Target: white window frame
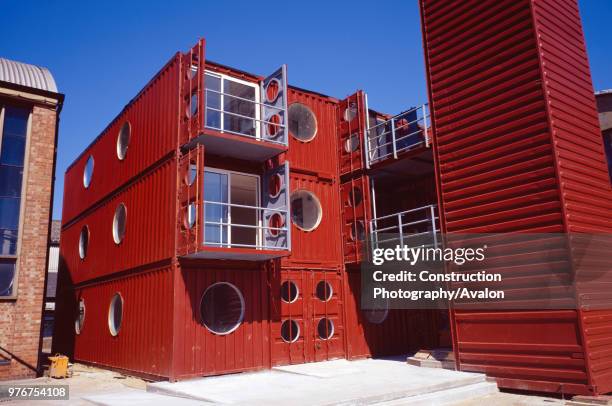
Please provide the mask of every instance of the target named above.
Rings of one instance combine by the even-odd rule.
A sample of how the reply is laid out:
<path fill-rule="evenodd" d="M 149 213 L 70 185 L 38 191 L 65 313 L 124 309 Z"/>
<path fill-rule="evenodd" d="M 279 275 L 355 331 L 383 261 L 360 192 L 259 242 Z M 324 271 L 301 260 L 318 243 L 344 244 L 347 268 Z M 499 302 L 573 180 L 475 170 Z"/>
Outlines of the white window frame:
<path fill-rule="evenodd" d="M 255 140 L 261 140 L 261 97 L 260 93 L 261 91 L 259 83 L 255 83 L 239 79 L 232 76 L 208 70 L 205 70 L 204 74 L 220 78 L 220 119 L 220 128 L 208 127 L 207 120 L 208 107 L 206 103 L 207 92 L 206 83 L 204 87 L 204 123 L 205 127 L 222 132 L 253 138 L 253 137 L 243 133 L 227 130 L 224 127 L 224 102 L 225 94 L 224 81 L 225 79 L 254 88 L 255 92 L 255 100 L 253 103 L 255 106 L 255 118 L 253 119 L 255 122 Z"/>
<path fill-rule="evenodd" d="M 210 172 L 227 175 L 228 182 L 227 185 L 227 194 L 228 204 L 231 204 L 231 174 L 235 174 L 253 177 L 257 179 L 256 202 L 256 207 L 261 208 L 261 177 L 255 174 L 209 167 L 205 167 L 203 172 Z M 231 231 L 232 227 L 231 210 L 231 206 L 228 206 L 227 223 L 227 244 L 211 244 L 214 246 L 231 248 L 232 246 Z M 257 216 L 257 223 L 256 242 L 255 246 L 259 249 L 262 244 L 263 239 L 261 210 L 256 210 Z M 206 240 L 206 215 L 205 211 L 206 207 L 206 203 L 204 203 L 203 223 L 204 225 L 202 232 L 204 233 L 203 238 L 204 245 L 209 244 Z M 238 247 L 242 249 L 247 247 Z M 206 186 L 204 183 L 204 189 Z"/>

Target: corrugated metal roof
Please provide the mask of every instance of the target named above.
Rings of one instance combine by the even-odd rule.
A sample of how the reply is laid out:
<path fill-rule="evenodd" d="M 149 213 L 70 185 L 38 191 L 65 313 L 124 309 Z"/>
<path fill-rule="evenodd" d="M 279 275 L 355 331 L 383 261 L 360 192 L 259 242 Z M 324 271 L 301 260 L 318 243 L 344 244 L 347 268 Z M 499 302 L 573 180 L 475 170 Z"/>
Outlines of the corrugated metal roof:
<path fill-rule="evenodd" d="M 54 78 L 47 68 L 10 60 L 4 58 L 0 58 L 0 81 L 3 81 L 33 88 L 58 93 L 58 90 Z"/>

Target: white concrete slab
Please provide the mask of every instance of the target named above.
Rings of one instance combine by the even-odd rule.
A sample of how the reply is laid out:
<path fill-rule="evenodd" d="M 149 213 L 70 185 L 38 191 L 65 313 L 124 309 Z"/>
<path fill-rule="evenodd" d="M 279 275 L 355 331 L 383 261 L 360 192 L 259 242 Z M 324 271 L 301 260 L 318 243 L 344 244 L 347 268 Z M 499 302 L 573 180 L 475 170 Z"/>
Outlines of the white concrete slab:
<path fill-rule="evenodd" d="M 127 390 L 112 393 L 87 396 L 83 397 L 83 399 L 96 405 L 103 406 L 166 406 L 171 404 L 173 406 L 189 406 L 202 405 L 203 402 L 190 399 L 162 395 L 141 390 Z"/>
<path fill-rule="evenodd" d="M 263 372 L 239 374 L 197 379 L 175 383 L 163 382 L 149 383 L 146 391 L 184 397 L 221 404 L 244 405 L 316 405 L 372 404 L 391 401 L 485 382 L 484 375 L 437 369 L 418 368 L 397 360 L 367 360 L 353 361 L 338 360 L 312 364 L 305 364 Z"/>
<path fill-rule="evenodd" d="M 374 404 L 377 406 L 402 406 L 406 405 L 415 406 L 426 406 L 449 405 L 453 405 L 460 402 L 492 395 L 497 394 L 499 391 L 495 382 L 481 382 L 475 384 L 419 395 L 406 397 L 386 402 Z"/>

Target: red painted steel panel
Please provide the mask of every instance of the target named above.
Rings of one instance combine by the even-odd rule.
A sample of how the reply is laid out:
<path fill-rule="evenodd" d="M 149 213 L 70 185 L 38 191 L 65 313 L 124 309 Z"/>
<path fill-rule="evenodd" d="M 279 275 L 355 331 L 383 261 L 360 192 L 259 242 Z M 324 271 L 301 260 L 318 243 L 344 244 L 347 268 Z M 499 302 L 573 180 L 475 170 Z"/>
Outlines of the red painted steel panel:
<path fill-rule="evenodd" d="M 342 229 L 343 251 L 345 264 L 359 262 L 363 260 L 363 254 L 366 246 L 364 242 L 367 241 L 369 230 L 369 222 L 371 218 L 371 202 L 369 178 L 364 175 L 362 176 L 345 182 L 341 184 Z"/>
<path fill-rule="evenodd" d="M 172 379 L 183 379 L 191 377 L 229 373 L 266 368 L 270 368 L 269 301 L 268 273 L 262 263 L 231 262 L 227 261 L 205 262 L 183 260 L 175 276 L 174 330 L 173 371 Z M 233 333 L 225 335 L 217 335 L 210 332 L 202 323 L 199 309 L 201 298 L 206 288 L 216 282 L 229 282 L 240 290 L 244 298 L 245 310 L 243 322 Z"/>
<path fill-rule="evenodd" d="M 338 162 L 337 151 L 338 139 L 336 133 L 336 118 L 337 100 L 307 91 L 289 87 L 288 98 L 288 106 L 296 102 L 308 106 L 315 115 L 317 123 L 317 131 L 315 136 L 310 142 L 304 142 L 297 139 L 289 132 L 289 148 L 286 154 L 286 158 L 290 163 L 292 169 L 307 171 L 325 177 L 338 177 Z"/>
<path fill-rule="evenodd" d="M 170 264 L 162 267 L 156 268 L 89 286 L 77 287 L 71 298 L 74 304 L 73 310 L 67 314 L 75 315 L 76 305 L 81 297 L 85 303 L 85 319 L 81 333 L 75 336 L 73 323 L 69 331 L 74 337 L 74 359 L 81 362 L 128 371 L 131 373 L 159 378 L 169 376 L 172 356 L 172 331 L 169 327 L 172 322 L 172 285 L 173 268 Z M 118 335 L 112 337 L 108 325 L 108 316 L 111 299 L 116 292 L 120 293 L 124 301 L 122 322 Z"/>
<path fill-rule="evenodd" d="M 345 334 L 347 334 L 344 321 L 344 287 L 341 272 L 337 270 L 288 268 L 274 274 L 271 285 L 271 329 L 272 365 L 296 364 L 345 357 Z M 285 342 L 281 335 L 282 323 L 287 320 L 293 320 L 297 323 L 299 330 L 299 335 L 294 342 Z M 281 284 L 286 281 L 292 281 L 297 288 L 298 296 L 294 302 L 288 303 L 280 299 Z M 322 339 L 319 335 L 318 323 L 324 318 L 330 320 L 333 324 L 333 335 L 328 339 Z M 328 283 L 331 288 L 329 300 L 323 301 L 317 296 L 317 287 L 318 283 Z"/>
<path fill-rule="evenodd" d="M 300 229 L 292 222 L 292 237 L 291 256 L 282 259 L 282 264 L 289 267 L 302 264 L 320 267 L 335 267 L 340 268 L 342 264 L 342 252 L 340 200 L 338 182 L 338 178 L 322 178 L 308 174 L 295 171 L 290 161 L 290 188 L 292 192 L 303 189 L 312 192 L 318 199 L 321 205 L 322 211 L 321 221 L 318 227 L 312 231 L 305 231 Z"/>
<path fill-rule="evenodd" d="M 610 217 L 610 191 L 596 113 L 577 5 L 573 0 L 554 2 L 545 0 L 454 2 L 420 0 L 434 136 L 434 149 L 443 232 L 587 232 L 608 231 L 611 225 L 600 216 L 602 209 Z M 591 346 L 597 351 L 610 335 L 599 328 L 608 325 L 607 312 L 564 311 L 510 312 L 483 313 L 459 311 L 453 313 L 454 343 L 459 367 L 464 370 L 483 371 L 497 377 L 499 385 L 512 388 L 574 393 L 602 393 L 609 390 L 610 374 L 609 354 L 599 352 L 592 361 Z M 591 339 L 584 326 L 589 316 L 591 324 L 596 319 Z"/>
<path fill-rule="evenodd" d="M 177 166 L 175 159 L 171 157 L 160 165 L 103 201 L 92 211 L 81 216 L 75 222 L 65 225 L 61 235 L 60 254 L 62 271 L 70 274 L 71 282 L 75 284 L 171 258 L 175 255 L 176 187 Z M 127 210 L 127 216 L 125 237 L 120 244 L 116 244 L 113 238 L 113 220 L 116 208 L 122 202 Z M 79 236 L 84 225 L 89 228 L 89 242 L 86 256 L 82 260 L 79 255 Z"/>
<path fill-rule="evenodd" d="M 363 143 L 364 135 L 367 130 L 366 122 L 365 95 L 363 91 L 358 92 L 341 101 L 338 105 L 337 112 L 337 120 L 338 124 L 337 129 L 339 140 L 339 155 L 340 175 L 354 174 L 357 172 L 365 169 Z"/>
<path fill-rule="evenodd" d="M 361 310 L 360 304 L 361 286 L 361 276 L 358 268 L 353 268 L 352 271 L 347 270 L 344 275 L 347 293 L 345 303 L 346 310 L 347 352 L 348 358 L 353 359 L 377 356 L 386 356 L 404 354 L 426 348 L 431 349 L 439 347 L 438 334 L 440 319 L 439 312 L 426 310 L 406 310 L 390 309 L 384 318 L 379 314 L 369 319 L 364 315 L 368 311 Z M 380 316 L 382 320 L 374 318 Z"/>
<path fill-rule="evenodd" d="M 65 180 L 62 220 L 63 224 L 68 223 L 87 209 L 144 171 L 152 165 L 177 149 L 179 122 L 179 82 L 181 57 L 178 53 L 122 111 L 66 171 Z M 119 160 L 117 156 L 117 137 L 120 129 L 127 120 L 130 124 L 131 135 L 125 160 Z M 95 161 L 92 180 L 88 189 L 83 186 L 83 170 L 90 155 Z"/>

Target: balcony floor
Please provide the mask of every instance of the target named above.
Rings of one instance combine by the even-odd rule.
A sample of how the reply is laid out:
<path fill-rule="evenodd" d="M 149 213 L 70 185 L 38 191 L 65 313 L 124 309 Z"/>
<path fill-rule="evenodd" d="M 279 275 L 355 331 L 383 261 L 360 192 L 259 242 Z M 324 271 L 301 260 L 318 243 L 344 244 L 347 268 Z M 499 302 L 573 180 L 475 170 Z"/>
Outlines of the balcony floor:
<path fill-rule="evenodd" d="M 216 155 L 252 161 L 262 162 L 274 157 L 286 151 L 287 147 L 284 145 L 256 139 L 244 136 L 217 131 L 209 129 L 205 129 L 199 136 L 193 139 L 190 143 L 199 143 L 205 146 L 206 152 Z"/>
<path fill-rule="evenodd" d="M 234 248 L 212 247 L 202 247 L 201 251 L 184 256 L 184 258 L 195 259 L 214 259 L 235 260 L 256 261 L 260 261 L 283 257 L 290 255 L 290 251 L 286 250 L 269 250 L 245 248 Z"/>

